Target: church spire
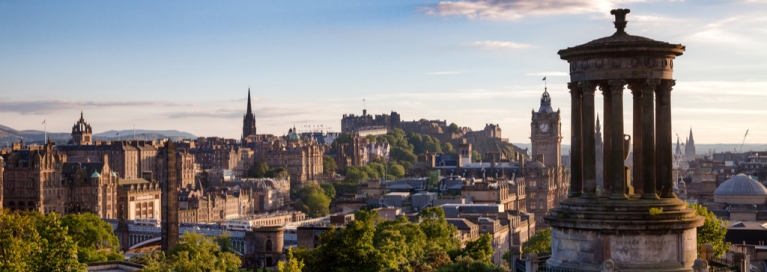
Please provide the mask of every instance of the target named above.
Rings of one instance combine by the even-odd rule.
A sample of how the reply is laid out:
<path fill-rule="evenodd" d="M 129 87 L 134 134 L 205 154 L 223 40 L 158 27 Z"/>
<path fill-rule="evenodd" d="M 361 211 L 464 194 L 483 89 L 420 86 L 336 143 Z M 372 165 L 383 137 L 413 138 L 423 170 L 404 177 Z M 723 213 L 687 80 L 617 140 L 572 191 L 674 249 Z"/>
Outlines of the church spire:
<path fill-rule="evenodd" d="M 688 142 L 692 142 L 694 143 L 692 130 L 690 127 L 689 139 L 688 137 Z"/>
<path fill-rule="evenodd" d="M 247 114 L 251 114 L 252 112 L 251 101 L 250 88 L 248 88 L 248 93 L 247 110 Z"/>
<path fill-rule="evenodd" d="M 252 111 L 250 88 L 248 88 L 247 111 L 244 116 L 243 123 L 243 131 L 241 136 L 244 144 L 244 139 L 249 136 L 257 134 L 256 129 L 256 123 L 255 116 Z"/>
<path fill-rule="evenodd" d="M 601 130 L 600 122 L 598 113 L 597 115 L 596 122 L 596 131 L 598 134 Z"/>

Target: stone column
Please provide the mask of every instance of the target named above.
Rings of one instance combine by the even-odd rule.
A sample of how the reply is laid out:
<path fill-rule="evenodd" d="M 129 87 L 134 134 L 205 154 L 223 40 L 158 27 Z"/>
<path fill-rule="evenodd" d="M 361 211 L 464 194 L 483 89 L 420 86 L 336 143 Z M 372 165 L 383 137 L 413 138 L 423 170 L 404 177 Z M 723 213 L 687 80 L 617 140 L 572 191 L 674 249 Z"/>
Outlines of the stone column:
<path fill-rule="evenodd" d="M 581 107 L 582 101 L 582 93 L 577 83 L 575 81 L 567 84 L 571 94 L 571 166 L 571 173 L 570 188 L 568 197 L 578 197 L 582 195 L 583 191 L 583 167 L 582 126 L 581 119 L 582 111 Z"/>
<path fill-rule="evenodd" d="M 660 84 L 655 91 L 656 95 L 656 156 L 657 164 L 656 181 L 659 188 L 661 198 L 674 198 L 673 187 L 673 172 L 672 165 L 673 161 L 672 154 L 672 139 L 671 104 L 670 99 L 672 87 L 674 86 L 676 80 L 661 80 Z"/>
<path fill-rule="evenodd" d="M 643 142 L 642 123 L 643 116 L 642 103 L 643 94 L 640 86 L 634 84 L 630 84 L 629 87 L 633 96 L 633 165 L 633 171 L 632 175 L 633 181 L 634 193 L 640 196 L 643 192 L 643 186 L 644 182 L 643 175 L 644 164 L 643 159 L 643 150 L 642 146 Z"/>
<path fill-rule="evenodd" d="M 654 96 L 654 90 L 661 80 L 655 79 L 648 79 L 638 84 L 643 93 L 642 100 L 642 130 L 644 133 L 642 140 L 642 154 L 643 168 L 642 175 L 644 186 L 642 196 L 643 199 L 658 199 L 656 183 L 656 168 L 655 145 L 655 133 Z M 635 153 L 634 158 L 638 159 Z"/>
<path fill-rule="evenodd" d="M 612 99 L 611 120 L 612 131 L 611 140 L 611 155 L 609 159 L 611 170 L 611 199 L 626 199 L 627 197 L 625 192 L 626 186 L 624 163 L 625 155 L 623 141 L 624 143 L 623 133 L 624 129 L 623 120 L 623 102 L 622 98 L 624 85 L 626 84 L 626 80 L 612 80 L 608 81 L 610 87 Z"/>
<path fill-rule="evenodd" d="M 596 189 L 596 161 L 595 154 L 596 150 L 595 141 L 595 119 L 594 94 L 596 86 L 593 82 L 586 81 L 579 83 L 582 93 L 582 127 L 583 163 L 583 169 L 584 191 L 582 197 L 587 198 L 597 198 Z"/>
<path fill-rule="evenodd" d="M 603 185 L 600 197 L 606 198 L 610 196 L 611 188 L 611 175 L 612 171 L 610 165 L 612 136 L 612 97 L 609 85 L 604 83 L 600 85 L 603 95 L 603 151 L 603 156 Z"/>

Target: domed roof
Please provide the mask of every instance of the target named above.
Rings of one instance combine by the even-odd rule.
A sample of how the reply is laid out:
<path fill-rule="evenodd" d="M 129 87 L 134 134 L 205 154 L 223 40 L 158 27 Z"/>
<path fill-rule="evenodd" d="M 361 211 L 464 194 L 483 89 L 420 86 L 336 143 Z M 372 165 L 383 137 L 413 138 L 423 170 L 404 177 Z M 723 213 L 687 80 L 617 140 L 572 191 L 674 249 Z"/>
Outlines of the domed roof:
<path fill-rule="evenodd" d="M 767 189 L 761 184 L 757 181 L 744 174 L 739 174 L 722 183 L 715 191 L 713 195 L 723 195 L 746 196 L 767 196 Z"/>
<path fill-rule="evenodd" d="M 94 171 L 94 172 L 91 176 L 91 178 L 100 178 L 101 176 L 99 173 Z"/>
<path fill-rule="evenodd" d="M 614 23 L 616 31 L 613 35 L 601 38 L 573 47 L 561 50 L 558 53 L 562 59 L 567 59 L 578 58 L 584 54 L 597 53 L 606 53 L 625 54 L 631 51 L 649 52 L 654 51 L 677 55 L 681 55 L 685 49 L 683 45 L 654 40 L 649 38 L 629 34 L 624 31 L 627 25 L 626 14 L 631 11 L 627 9 L 617 9 L 610 12 L 616 17 Z"/>

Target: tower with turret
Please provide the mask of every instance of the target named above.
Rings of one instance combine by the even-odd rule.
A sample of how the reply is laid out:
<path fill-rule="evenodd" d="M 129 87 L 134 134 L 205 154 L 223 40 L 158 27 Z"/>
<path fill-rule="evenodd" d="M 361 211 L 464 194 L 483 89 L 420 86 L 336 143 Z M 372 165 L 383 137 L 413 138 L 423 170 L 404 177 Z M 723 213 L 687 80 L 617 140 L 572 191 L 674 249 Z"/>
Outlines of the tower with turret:
<path fill-rule="evenodd" d="M 72 130 L 71 136 L 72 138 L 71 143 L 75 145 L 91 145 L 93 140 L 92 135 L 92 129 L 90 125 L 84 119 L 82 111 L 81 112 L 81 116 L 79 120 L 73 125 Z"/>

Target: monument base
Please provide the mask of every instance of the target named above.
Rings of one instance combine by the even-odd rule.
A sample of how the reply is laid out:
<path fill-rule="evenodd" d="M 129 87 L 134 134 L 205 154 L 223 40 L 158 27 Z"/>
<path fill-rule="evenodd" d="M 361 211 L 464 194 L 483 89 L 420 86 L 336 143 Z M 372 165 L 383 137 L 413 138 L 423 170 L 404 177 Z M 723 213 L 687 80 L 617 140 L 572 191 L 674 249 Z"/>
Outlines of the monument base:
<path fill-rule="evenodd" d="M 552 226 L 552 255 L 547 262 L 547 271 L 690 271 L 697 256 L 696 227 L 703 225 L 703 217 L 696 216 L 695 210 L 687 208 L 686 203 L 676 198 L 671 198 L 655 200 L 629 199 L 624 200 L 569 198 L 560 203 L 560 207 L 552 210 L 551 215 L 544 217 L 545 222 Z"/>

